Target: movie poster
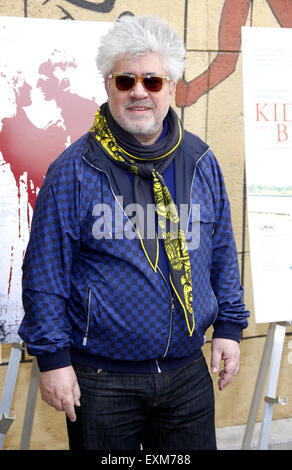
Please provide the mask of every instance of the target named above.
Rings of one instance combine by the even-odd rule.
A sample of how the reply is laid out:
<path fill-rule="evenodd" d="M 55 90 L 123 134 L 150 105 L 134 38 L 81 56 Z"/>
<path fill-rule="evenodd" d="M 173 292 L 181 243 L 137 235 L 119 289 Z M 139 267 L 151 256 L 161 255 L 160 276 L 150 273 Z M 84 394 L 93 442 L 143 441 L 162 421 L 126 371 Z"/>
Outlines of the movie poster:
<path fill-rule="evenodd" d="M 93 123 L 94 115 L 98 108 L 106 99 L 103 80 L 96 67 L 95 61 L 100 36 L 108 30 L 110 23 L 103 22 L 71 21 L 5 17 L 0 17 L 0 240 L 1 244 L 0 257 L 0 342 L 11 343 L 20 341 L 17 332 L 23 313 L 21 294 L 21 267 L 28 240 L 35 201 L 49 164 L 57 158 L 60 153 L 89 129 Z"/>
<path fill-rule="evenodd" d="M 254 28 L 242 27 L 244 113 L 247 195 L 250 249 L 256 322 L 292 321 L 292 29 L 278 28 Z"/>

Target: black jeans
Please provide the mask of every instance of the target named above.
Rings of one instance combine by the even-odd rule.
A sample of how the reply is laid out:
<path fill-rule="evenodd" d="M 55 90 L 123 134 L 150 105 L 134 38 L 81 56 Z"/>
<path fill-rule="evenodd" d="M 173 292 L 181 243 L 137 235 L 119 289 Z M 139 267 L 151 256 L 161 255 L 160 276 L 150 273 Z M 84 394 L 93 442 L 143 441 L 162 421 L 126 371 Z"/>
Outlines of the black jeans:
<path fill-rule="evenodd" d="M 177 450 L 216 450 L 216 444 L 214 418 L 214 399 L 213 384 L 203 355 L 201 358 L 182 368 L 155 374 L 127 374 L 113 373 L 98 369 L 93 369 L 79 365 L 74 365 L 81 391 L 81 406 L 76 409 L 77 419 L 73 424 L 67 419 L 70 450 L 137 450 L 142 449 Z"/>

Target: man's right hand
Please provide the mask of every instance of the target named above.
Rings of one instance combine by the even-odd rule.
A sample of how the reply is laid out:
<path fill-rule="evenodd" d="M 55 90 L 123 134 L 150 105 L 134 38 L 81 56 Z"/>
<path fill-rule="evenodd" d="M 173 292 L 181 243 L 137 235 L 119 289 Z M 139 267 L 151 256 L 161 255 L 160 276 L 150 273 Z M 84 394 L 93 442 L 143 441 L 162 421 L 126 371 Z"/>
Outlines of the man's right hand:
<path fill-rule="evenodd" d="M 65 411 L 68 417 L 72 422 L 76 421 L 75 406 L 80 406 L 80 390 L 75 372 L 72 366 L 67 366 L 65 367 L 43 372 L 40 373 L 40 385 L 41 397 L 45 402 L 59 411 Z"/>

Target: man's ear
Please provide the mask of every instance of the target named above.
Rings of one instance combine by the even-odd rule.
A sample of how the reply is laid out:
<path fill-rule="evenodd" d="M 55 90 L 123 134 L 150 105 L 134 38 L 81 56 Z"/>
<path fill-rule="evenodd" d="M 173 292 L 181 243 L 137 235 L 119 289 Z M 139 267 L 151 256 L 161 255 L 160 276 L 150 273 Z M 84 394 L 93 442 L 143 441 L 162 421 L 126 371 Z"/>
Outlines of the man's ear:
<path fill-rule="evenodd" d="M 175 95 L 176 86 L 176 82 L 172 81 L 171 83 L 170 81 L 169 88 L 170 93 L 169 97 L 170 103 L 171 101 Z"/>
<path fill-rule="evenodd" d="M 176 82 L 172 81 L 170 83 L 170 95 L 172 98 L 174 94 L 176 89 Z"/>

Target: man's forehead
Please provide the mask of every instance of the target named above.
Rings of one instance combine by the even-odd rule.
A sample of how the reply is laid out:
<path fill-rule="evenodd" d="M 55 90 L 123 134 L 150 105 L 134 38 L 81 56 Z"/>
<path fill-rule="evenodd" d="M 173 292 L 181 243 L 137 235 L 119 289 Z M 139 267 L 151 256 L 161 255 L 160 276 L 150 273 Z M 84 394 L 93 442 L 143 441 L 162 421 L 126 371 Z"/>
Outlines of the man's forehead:
<path fill-rule="evenodd" d="M 117 61 L 114 65 L 112 72 L 127 73 L 137 73 L 142 74 L 151 73 L 149 74 L 166 73 L 164 66 L 161 56 L 155 52 L 150 52 L 143 55 L 136 57 L 131 57 L 127 56 Z"/>

